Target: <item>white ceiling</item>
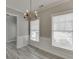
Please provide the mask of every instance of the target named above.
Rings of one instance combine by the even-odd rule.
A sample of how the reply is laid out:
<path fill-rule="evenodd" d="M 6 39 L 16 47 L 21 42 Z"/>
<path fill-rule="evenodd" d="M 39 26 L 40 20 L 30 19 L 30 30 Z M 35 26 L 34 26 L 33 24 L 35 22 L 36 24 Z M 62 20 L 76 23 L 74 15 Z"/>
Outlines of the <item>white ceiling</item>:
<path fill-rule="evenodd" d="M 6 4 L 8 8 L 11 8 L 21 12 L 25 12 L 26 9 L 30 9 L 30 3 L 29 5 L 30 1 L 31 0 L 5 0 L 7 1 Z M 32 9 L 35 10 L 33 9 L 38 9 L 40 5 L 42 5 L 46 6 L 52 3 L 61 2 L 62 1 L 66 1 L 64 0 L 32 0 Z"/>

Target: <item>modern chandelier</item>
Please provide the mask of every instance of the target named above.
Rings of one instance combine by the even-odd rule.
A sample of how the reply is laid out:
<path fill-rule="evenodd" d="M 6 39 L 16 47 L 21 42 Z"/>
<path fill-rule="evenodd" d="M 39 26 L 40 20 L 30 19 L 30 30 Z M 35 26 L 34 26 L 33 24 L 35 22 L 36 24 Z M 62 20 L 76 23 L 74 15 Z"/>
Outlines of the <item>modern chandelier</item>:
<path fill-rule="evenodd" d="M 38 19 L 38 15 L 36 10 L 32 10 L 32 0 L 30 0 L 30 10 L 26 10 L 26 12 L 24 14 L 24 18 L 26 18 L 28 20 L 34 20 Z"/>
<path fill-rule="evenodd" d="M 31 21 L 36 20 L 38 19 L 38 15 L 36 10 L 32 10 L 32 0 L 30 0 L 30 10 L 26 10 L 26 12 L 24 14 L 24 18 L 27 22 L 28 20 L 28 29 L 29 41 L 30 39 L 30 30 L 31 24 L 30 26 L 31 22 Z"/>

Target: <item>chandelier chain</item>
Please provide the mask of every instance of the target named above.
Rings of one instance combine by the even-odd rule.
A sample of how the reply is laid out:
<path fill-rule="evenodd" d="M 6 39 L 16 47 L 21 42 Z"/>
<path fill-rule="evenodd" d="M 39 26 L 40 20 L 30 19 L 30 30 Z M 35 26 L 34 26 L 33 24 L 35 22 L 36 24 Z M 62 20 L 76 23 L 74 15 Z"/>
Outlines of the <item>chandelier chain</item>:
<path fill-rule="evenodd" d="M 30 12 L 32 8 L 32 0 L 30 0 Z"/>

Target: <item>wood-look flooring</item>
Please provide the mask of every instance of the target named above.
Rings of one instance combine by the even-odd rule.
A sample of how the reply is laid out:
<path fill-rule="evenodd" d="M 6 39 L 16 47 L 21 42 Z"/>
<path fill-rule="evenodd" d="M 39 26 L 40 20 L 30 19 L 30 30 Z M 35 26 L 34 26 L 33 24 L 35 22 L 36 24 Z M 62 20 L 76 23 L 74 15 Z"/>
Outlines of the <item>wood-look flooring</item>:
<path fill-rule="evenodd" d="M 12 43 L 7 43 L 6 46 L 6 59 L 64 59 L 55 55 L 53 55 L 44 51 L 41 50 L 29 45 L 29 46 L 24 47 L 19 49 L 16 49 L 16 42 L 10 42 Z"/>

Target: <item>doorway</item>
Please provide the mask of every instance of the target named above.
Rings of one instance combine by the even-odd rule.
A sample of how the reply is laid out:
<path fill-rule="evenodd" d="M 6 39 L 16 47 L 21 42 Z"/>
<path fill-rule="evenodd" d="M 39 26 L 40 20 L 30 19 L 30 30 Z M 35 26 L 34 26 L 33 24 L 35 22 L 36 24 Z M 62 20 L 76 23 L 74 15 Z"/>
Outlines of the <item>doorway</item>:
<path fill-rule="evenodd" d="M 11 43 L 15 44 L 16 47 L 17 37 L 17 17 L 12 15 L 6 14 L 6 42 L 7 44 Z"/>

